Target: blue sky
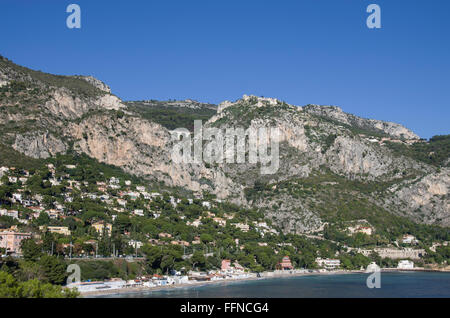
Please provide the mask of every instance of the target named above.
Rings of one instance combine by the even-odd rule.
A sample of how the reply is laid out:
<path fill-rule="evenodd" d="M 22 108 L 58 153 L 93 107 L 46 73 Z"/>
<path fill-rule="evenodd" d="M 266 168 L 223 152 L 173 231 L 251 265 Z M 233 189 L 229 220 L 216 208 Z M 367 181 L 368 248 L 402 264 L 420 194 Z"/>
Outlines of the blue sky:
<path fill-rule="evenodd" d="M 0 0 L 0 53 L 18 64 L 52 73 L 93 75 L 110 85 L 114 93 L 125 100 L 149 99 L 192 98 L 200 101 L 218 103 L 224 100 L 235 100 L 245 94 L 275 97 L 295 105 L 316 104 L 341 106 L 345 111 L 364 117 L 393 121 L 403 124 L 425 138 L 438 134 L 449 134 L 450 112 L 450 0 L 388 0 L 298 0 L 292 1 L 238 0 L 176 0 L 144 1 L 56 0 L 50 1 Z M 79 4 L 82 11 L 82 29 L 76 30 L 66 28 L 66 6 L 71 3 Z M 368 29 L 366 25 L 366 7 L 373 2 L 381 6 L 382 29 Z"/>

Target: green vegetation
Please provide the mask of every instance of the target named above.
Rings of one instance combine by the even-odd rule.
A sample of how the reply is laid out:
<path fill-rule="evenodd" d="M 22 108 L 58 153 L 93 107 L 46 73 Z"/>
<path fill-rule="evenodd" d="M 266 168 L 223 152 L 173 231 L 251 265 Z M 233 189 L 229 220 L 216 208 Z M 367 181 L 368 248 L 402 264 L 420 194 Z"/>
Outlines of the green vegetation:
<path fill-rule="evenodd" d="M 202 120 L 204 123 L 217 113 L 216 112 L 215 105 L 206 104 L 201 106 L 200 108 L 194 108 L 171 106 L 167 102 L 151 101 L 150 105 L 139 102 L 131 102 L 127 103 L 128 107 L 140 115 L 141 117 L 160 124 L 170 130 L 178 128 L 186 128 L 193 132 L 194 129 L 194 120 Z"/>
<path fill-rule="evenodd" d="M 329 134 L 325 139 L 325 144 L 323 148 L 322 149 L 322 154 L 326 153 L 326 152 L 334 143 L 337 136 L 336 134 Z"/>
<path fill-rule="evenodd" d="M 253 119 L 258 118 L 266 120 L 271 124 L 275 124 L 278 117 L 282 114 L 288 112 L 296 112 L 295 108 L 282 101 L 276 105 L 264 105 L 260 107 L 253 106 L 257 103 L 257 97 L 252 97 L 247 101 L 243 101 L 222 110 L 226 114 L 212 124 L 213 126 L 218 127 L 231 124 L 235 127 L 237 123 L 240 127 L 247 128 Z"/>
<path fill-rule="evenodd" d="M 281 182 L 270 184 L 259 181 L 255 182 L 254 186 L 245 189 L 246 200 L 257 201 L 275 201 L 280 197 L 289 198 L 289 200 L 298 200 L 305 204 L 311 210 L 318 212 L 323 221 L 332 224 L 324 229 L 324 238 L 339 242 L 354 247 L 364 247 L 385 246 L 405 233 L 409 233 L 415 236 L 426 245 L 434 241 L 442 242 L 450 240 L 450 229 L 416 223 L 405 217 L 394 215 L 374 203 L 369 197 L 376 197 L 383 201 L 384 192 L 396 181 L 386 182 L 378 182 L 351 180 L 330 172 L 323 172 L 315 171 L 308 178 L 292 179 Z M 348 236 L 344 229 L 348 226 L 349 221 L 364 219 L 376 228 L 376 234 L 370 237 L 360 234 L 353 236 Z M 272 208 L 277 209 L 276 205 Z"/>
<path fill-rule="evenodd" d="M 95 159 L 90 157 L 83 153 L 81 154 L 69 151 L 68 153 L 63 155 L 59 154 L 53 158 L 49 158 L 44 162 L 54 164 L 55 168 L 59 171 L 58 177 L 65 173 L 69 174 L 71 178 L 77 181 L 86 181 L 90 183 L 94 183 L 108 180 L 112 177 L 129 180 L 135 183 L 141 183 L 144 181 L 133 175 L 131 175 L 125 172 L 119 167 L 102 163 Z M 74 165 L 77 167 L 73 169 L 67 168 L 66 165 Z"/>
<path fill-rule="evenodd" d="M 33 239 L 28 239 L 21 242 L 23 254 L 23 259 L 17 259 L 10 257 L 0 258 L 0 299 L 3 291 L 3 297 L 31 297 L 35 298 L 44 297 L 74 297 L 78 294 L 61 288 L 67 278 L 66 267 L 66 263 L 63 258 L 55 256 L 50 256 L 42 251 L 46 244 L 45 238 L 43 244 L 37 244 Z"/>
<path fill-rule="evenodd" d="M 30 79 L 35 84 L 60 88 L 65 88 L 70 90 L 74 94 L 85 97 L 95 97 L 105 94 L 100 90 L 84 80 L 73 76 L 55 75 L 33 70 L 16 64 L 5 58 L 0 56 L 0 68 L 12 70 L 12 76 L 19 82 L 22 78 L 28 80 Z M 18 89 L 23 89 L 24 85 L 18 85 L 14 84 L 14 87 Z"/>
<path fill-rule="evenodd" d="M 333 126 L 342 127 L 344 128 L 356 136 L 361 134 L 369 136 L 379 137 L 380 138 L 385 137 L 389 137 L 390 136 L 381 130 L 375 129 L 371 127 L 363 127 L 356 125 L 346 124 L 328 117 L 315 114 L 310 115 L 318 119 L 322 122 L 332 124 Z"/>
<path fill-rule="evenodd" d="M 35 159 L 29 157 L 15 150 L 10 146 L 5 145 L 0 142 L 0 165 L 4 166 L 21 168 L 34 169 L 39 168 L 42 164 L 43 160 Z"/>
<path fill-rule="evenodd" d="M 75 298 L 79 296 L 78 292 L 47 283 L 44 283 L 38 279 L 34 279 L 20 282 L 15 279 L 12 275 L 0 270 L 0 298 Z"/>
<path fill-rule="evenodd" d="M 117 259 L 113 260 L 77 260 L 67 261 L 67 264 L 76 264 L 80 266 L 81 274 L 81 281 L 92 280 L 96 280 L 101 281 L 113 278 L 120 278 L 126 280 L 135 279 L 146 273 L 144 262 L 129 262 L 123 259 Z"/>
<path fill-rule="evenodd" d="M 341 262 L 341 266 L 343 269 L 352 270 L 358 270 L 362 268 L 366 269 L 365 268 L 374 260 L 370 258 L 363 255 L 359 253 L 351 253 L 347 255 L 345 254 L 339 256 L 339 258 Z"/>
<path fill-rule="evenodd" d="M 387 146 L 392 150 L 393 150 L 394 154 L 406 156 L 418 161 L 422 162 L 439 167 L 443 166 L 450 167 L 450 135 L 441 135 L 432 137 L 428 142 L 420 142 L 408 145 L 402 143 L 386 142 Z"/>
<path fill-rule="evenodd" d="M 126 191 L 134 190 L 142 182 L 117 168 L 102 164 L 84 155 L 60 155 L 44 162 L 40 169 L 32 170 L 25 185 L 11 184 L 6 176 L 1 180 L 5 182 L 0 188 L 4 205 L 19 210 L 20 218 L 30 220 L 25 225 L 9 217 L 2 217 L 1 227 L 5 228 L 15 225 L 22 231 L 39 233 L 42 241 L 24 240 L 22 244 L 23 259 L 19 261 L 12 259 L 3 260 L 2 270 L 7 271 L 19 279 L 26 277 L 57 285 L 63 283 L 67 275 L 64 270 L 69 263 L 78 263 L 82 270 L 82 279 L 102 280 L 117 277 L 131 279 L 147 274 L 165 274 L 174 269 L 187 271 L 191 269 L 208 270 L 220 268 L 221 260 L 225 258 L 236 261 L 253 271 L 273 270 L 283 256 L 288 255 L 296 267 L 316 268 L 315 257 L 333 257 L 337 251 L 346 252 L 332 242 L 311 240 L 294 234 L 282 235 L 279 228 L 273 226 L 270 220 L 265 220 L 263 210 L 247 209 L 228 203 L 214 203 L 211 208 L 206 208 L 198 198 L 190 202 L 185 198 L 168 191 L 149 201 L 140 197 L 132 199 L 125 195 L 127 203 L 123 211 L 118 213 L 114 210 L 119 207 L 114 201 L 109 203 L 83 194 L 118 196 L 118 190 L 108 188 L 106 194 L 98 189 L 98 182 L 108 182 L 111 177 L 119 177 L 119 185 Z M 30 210 L 10 202 L 11 194 L 23 186 L 25 198 L 31 198 L 36 194 L 42 196 L 41 203 L 45 209 L 51 209 L 57 204 L 65 204 L 65 218 L 50 218 L 46 211 L 33 219 Z M 94 255 L 109 257 L 116 255 L 135 255 L 144 257 L 138 261 L 129 262 L 122 258 L 103 260 L 83 259 Z M 98 232 L 91 226 L 98 221 L 112 223 L 112 233 Z M 46 230 L 49 226 L 65 226 L 71 231 L 70 235 L 51 233 Z M 265 222 L 273 231 L 262 236 L 257 226 L 258 222 Z M 210 212 L 214 216 L 227 221 L 221 226 L 210 217 Z M 143 247 L 135 249 L 130 240 L 145 242 Z M 249 225 L 249 231 L 242 231 L 236 227 L 237 223 Z M 187 224 L 201 217 L 201 225 L 194 227 Z M 256 191 L 264 191 L 265 185 L 258 182 L 255 186 Z M 79 189 L 70 186 L 68 180 L 80 183 Z M 143 217 L 132 213 L 137 208 L 145 212 Z M 52 185 L 49 179 L 60 179 L 59 185 Z M 18 176 L 23 174 L 22 169 L 16 169 L 12 174 Z M 172 244 L 174 240 L 178 242 L 189 242 L 187 246 Z M 133 180 L 131 187 L 126 187 L 123 180 Z M 172 203 L 173 196 L 180 201 L 175 207 Z M 214 197 L 205 193 L 204 199 L 214 200 Z M 69 261 L 68 256 L 85 258 Z M 72 199 L 70 203 L 65 200 L 68 194 Z M 46 167 L 48 163 L 54 164 L 52 168 Z M 167 233 L 171 236 L 165 237 L 160 234 Z M 66 167 L 70 164 L 76 167 Z M 154 213 L 160 214 L 155 218 Z"/>
<path fill-rule="evenodd" d="M 424 261 L 428 263 L 435 263 L 439 264 L 449 260 L 450 258 L 450 246 L 438 246 L 435 252 L 431 251 L 432 250 L 427 249 L 427 253 L 424 258 Z"/>

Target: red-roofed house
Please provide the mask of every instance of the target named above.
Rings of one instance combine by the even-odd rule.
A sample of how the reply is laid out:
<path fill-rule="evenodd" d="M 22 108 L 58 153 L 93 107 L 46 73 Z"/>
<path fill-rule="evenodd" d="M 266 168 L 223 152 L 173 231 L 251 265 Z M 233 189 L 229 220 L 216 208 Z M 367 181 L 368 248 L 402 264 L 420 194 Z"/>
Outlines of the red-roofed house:
<path fill-rule="evenodd" d="M 277 264 L 276 268 L 282 270 L 292 270 L 293 268 L 290 258 L 288 256 L 284 256 L 281 262 Z"/>

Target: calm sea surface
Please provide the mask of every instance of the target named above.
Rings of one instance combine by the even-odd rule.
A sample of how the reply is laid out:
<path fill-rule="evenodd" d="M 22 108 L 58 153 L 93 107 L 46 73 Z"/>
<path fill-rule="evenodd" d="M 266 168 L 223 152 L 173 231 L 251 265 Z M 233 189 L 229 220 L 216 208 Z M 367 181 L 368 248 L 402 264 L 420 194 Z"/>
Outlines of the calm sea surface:
<path fill-rule="evenodd" d="M 369 289 L 366 285 L 366 280 L 369 274 L 321 275 L 279 278 L 273 279 L 263 279 L 251 281 L 225 282 L 216 284 L 191 287 L 183 287 L 172 289 L 117 295 L 110 295 L 105 297 L 144 298 L 158 297 L 163 298 L 194 298 L 198 297 L 229 298 L 265 298 L 276 297 L 280 298 L 337 297 L 353 298 L 362 297 L 450 297 L 450 273 L 419 272 L 407 273 L 395 273 L 381 273 L 381 289 Z"/>

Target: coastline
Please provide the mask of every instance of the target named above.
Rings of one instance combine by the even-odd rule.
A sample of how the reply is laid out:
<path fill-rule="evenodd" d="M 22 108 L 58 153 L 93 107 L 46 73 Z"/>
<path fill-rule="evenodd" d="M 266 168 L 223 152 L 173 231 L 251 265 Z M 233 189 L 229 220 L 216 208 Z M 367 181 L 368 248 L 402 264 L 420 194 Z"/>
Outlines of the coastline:
<path fill-rule="evenodd" d="M 364 271 L 359 270 L 349 271 L 342 270 L 338 271 L 322 272 L 291 273 L 287 272 L 285 273 L 279 272 L 281 273 L 270 272 L 271 275 L 267 275 L 259 277 L 248 277 L 244 278 L 228 279 L 209 281 L 193 281 L 187 284 L 167 285 L 163 286 L 147 287 L 143 286 L 109 290 L 102 290 L 82 293 L 81 297 L 87 296 L 92 298 L 109 295 L 117 295 L 138 293 L 145 292 L 167 290 L 190 288 L 209 285 L 217 285 L 231 283 L 278 278 L 297 277 L 303 276 L 324 275 L 340 275 L 347 274 L 364 273 Z"/>
<path fill-rule="evenodd" d="M 364 274 L 366 274 L 366 270 L 337 270 L 339 271 L 316 272 L 289 273 L 289 272 L 284 273 L 282 272 L 277 273 L 273 272 L 270 272 L 271 276 L 266 273 L 261 273 L 266 275 L 259 277 L 252 277 L 233 279 L 229 279 L 209 281 L 193 281 L 187 284 L 167 285 L 163 286 L 147 287 L 142 286 L 119 289 L 105 290 L 93 291 L 81 293 L 80 297 L 93 298 L 105 296 L 109 296 L 129 294 L 136 294 L 144 292 L 149 292 L 167 290 L 181 289 L 212 285 L 216 285 L 249 281 L 270 279 L 277 278 L 302 277 L 303 276 L 328 275 Z M 381 272 L 431 272 L 450 273 L 450 270 L 440 269 L 427 269 L 423 268 L 411 269 L 386 268 L 381 270 Z"/>

